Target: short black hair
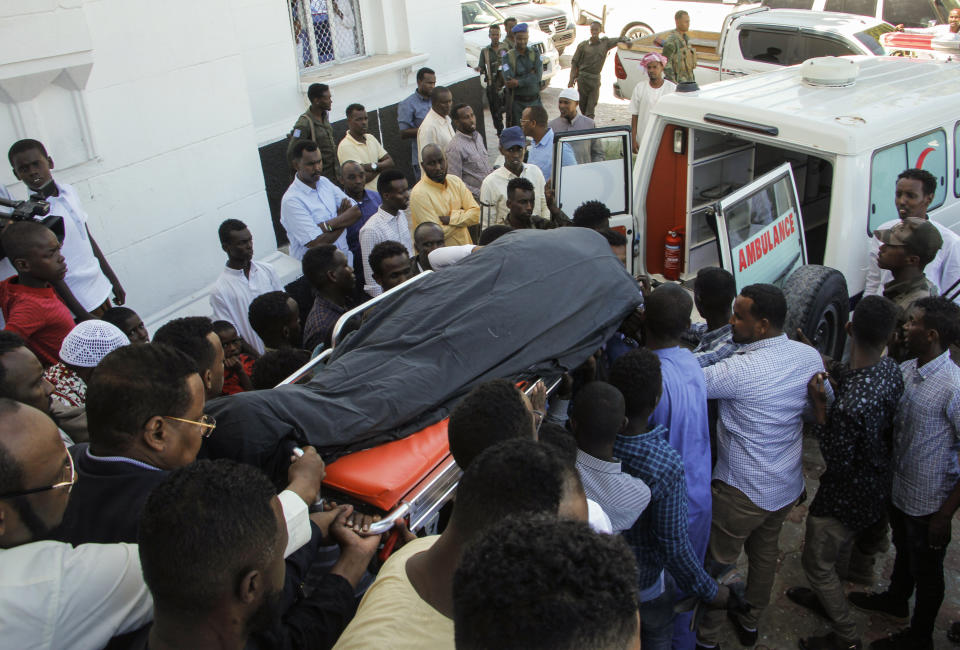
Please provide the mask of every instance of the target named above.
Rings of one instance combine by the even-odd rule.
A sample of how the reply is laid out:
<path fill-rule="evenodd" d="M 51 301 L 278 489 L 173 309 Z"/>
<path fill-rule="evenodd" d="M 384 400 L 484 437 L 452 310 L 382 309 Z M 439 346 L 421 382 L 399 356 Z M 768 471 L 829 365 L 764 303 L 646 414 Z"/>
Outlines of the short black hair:
<path fill-rule="evenodd" d="M 304 152 L 308 151 L 310 152 L 319 151 L 319 148 L 316 143 L 311 140 L 300 140 L 292 147 L 290 158 L 291 161 L 296 160 L 301 158 Z"/>
<path fill-rule="evenodd" d="M 45 157 L 50 157 L 44 145 L 39 141 L 35 139 L 22 139 L 12 144 L 8 151 L 8 160 L 12 167 L 13 164 L 13 156 L 32 150 L 37 150 Z"/>
<path fill-rule="evenodd" d="M 653 352 L 644 348 L 638 348 L 630 351 L 618 358 L 612 366 L 609 378 L 610 384 L 620 391 L 624 399 L 627 417 L 632 419 L 655 407 L 662 389 L 662 377 L 659 357 Z"/>
<path fill-rule="evenodd" d="M 174 471 L 152 491 L 146 502 L 140 519 L 138 540 L 143 576 L 158 609 L 195 614 L 209 612 L 226 593 L 234 589 L 240 576 L 255 568 L 265 568 L 281 539 L 279 524 L 271 503 L 276 496 L 274 487 L 262 472 L 255 467 L 225 459 L 200 461 Z"/>
<path fill-rule="evenodd" d="M 508 198 L 512 197 L 513 193 L 518 189 L 526 191 L 534 192 L 534 186 L 528 179 L 521 177 L 511 178 L 507 185 L 506 194 Z"/>
<path fill-rule="evenodd" d="M 431 103 L 434 104 L 439 101 L 439 97 L 445 93 L 450 93 L 452 99 L 452 92 L 450 88 L 443 86 L 435 86 L 432 93 L 431 98 Z"/>
<path fill-rule="evenodd" d="M 508 516 L 487 530 L 474 542 L 466 547 L 453 581 L 453 602 L 456 647 L 461 650 L 497 648 L 507 650 L 573 649 L 622 650 L 637 636 L 636 566 L 632 551 L 621 536 L 597 534 L 585 524 L 548 515 Z"/>
<path fill-rule="evenodd" d="M 423 77 L 428 74 L 436 75 L 435 71 L 428 67 L 423 67 L 417 70 L 416 77 L 416 81 L 418 82 L 422 81 Z"/>
<path fill-rule="evenodd" d="M 345 114 L 348 119 L 351 117 L 352 112 L 357 111 L 366 111 L 365 107 L 361 104 L 357 103 L 352 103 L 347 106 L 345 110 Z"/>
<path fill-rule="evenodd" d="M 538 431 L 538 439 L 540 443 L 552 447 L 557 450 L 564 462 L 570 467 L 575 467 L 578 447 L 576 440 L 571 432 L 567 430 L 564 426 L 556 422 L 544 420 L 541 425 Z"/>
<path fill-rule="evenodd" d="M 565 464 L 560 458 L 557 450 L 531 439 L 514 439 L 500 442 L 484 450 L 477 456 L 464 473 L 457 488 L 454 515 L 458 532 L 468 540 L 512 513 L 547 513 L 556 514 L 564 494 Z"/>
<path fill-rule="evenodd" d="M 607 228 L 598 231 L 607 241 L 611 247 L 627 246 L 627 240 L 625 235 L 614 229 Z"/>
<path fill-rule="evenodd" d="M 303 257 L 301 262 L 302 274 L 312 286 L 327 285 L 326 273 L 333 270 L 335 266 L 336 253 L 339 249 L 334 244 L 321 244 L 307 250 Z"/>
<path fill-rule="evenodd" d="M 207 338 L 208 334 L 215 333 L 211 319 L 204 316 L 193 316 L 175 319 L 168 322 L 159 328 L 154 334 L 153 343 L 168 345 L 179 350 L 192 359 L 201 373 L 211 370 L 216 359 L 216 346 Z"/>
<path fill-rule="evenodd" d="M 730 310 L 736 295 L 736 284 L 733 275 L 727 270 L 717 267 L 704 267 L 698 271 L 694 284 L 694 290 L 697 302 L 703 309 L 711 313 L 724 313 Z"/>
<path fill-rule="evenodd" d="M 940 344 L 945 349 L 951 345 L 960 341 L 960 307 L 948 299 L 941 296 L 921 298 L 912 305 L 917 308 L 923 309 L 923 325 L 928 330 L 933 330 L 937 332 Z"/>
<path fill-rule="evenodd" d="M 787 305 L 783 290 L 771 284 L 757 283 L 745 287 L 741 290 L 740 295 L 753 301 L 750 312 L 755 319 L 767 319 L 772 326 L 777 329 L 782 329 L 786 320 Z"/>
<path fill-rule="evenodd" d="M 321 97 L 324 93 L 329 92 L 329 87 L 327 84 L 319 83 L 315 83 L 308 86 L 307 96 L 309 100 Z"/>
<path fill-rule="evenodd" d="M 469 104 L 460 102 L 454 105 L 451 111 L 450 116 L 452 120 L 458 119 L 458 112 L 464 108 L 472 108 Z"/>
<path fill-rule="evenodd" d="M 29 251 L 37 246 L 41 237 L 48 237 L 47 233 L 52 233 L 51 229 L 38 222 L 30 220 L 26 221 L 15 221 L 6 226 L 0 234 L 0 244 L 11 264 L 16 260 L 25 258 Z"/>
<path fill-rule="evenodd" d="M 645 326 L 648 331 L 657 336 L 673 339 L 677 338 L 689 328 L 693 302 L 688 292 L 677 284 L 667 283 L 658 286 L 645 300 Z"/>
<path fill-rule="evenodd" d="M 593 381 L 582 387 L 574 399 L 570 416 L 573 424 L 575 434 L 578 439 L 604 443 L 613 441 L 622 430 L 626 411 L 626 404 L 623 396 L 617 388 L 605 382 Z"/>
<path fill-rule="evenodd" d="M 229 330 L 233 330 L 236 331 L 236 326 L 229 321 L 223 320 L 217 320 L 212 322 L 212 327 L 214 332 L 219 336 L 220 334 Z"/>
<path fill-rule="evenodd" d="M 512 231 L 513 228 L 505 224 L 495 224 L 490 226 L 489 226 L 482 231 L 478 239 L 478 246 L 484 246 L 489 245 L 504 235 Z"/>
<path fill-rule="evenodd" d="M 0 357 L 12 351 L 26 346 L 25 341 L 17 334 L 8 330 L 0 330 Z M 0 362 L 0 395 L 6 395 L 10 392 L 8 388 L 5 384 L 6 378 L 6 370 L 3 364 Z"/>
<path fill-rule="evenodd" d="M 687 11 L 683 10 L 678 10 L 675 14 L 675 21 L 683 16 L 687 16 L 689 15 Z"/>
<path fill-rule="evenodd" d="M 530 119 L 540 125 L 547 126 L 549 118 L 546 109 L 541 105 L 535 105 L 528 107 L 530 111 Z"/>
<path fill-rule="evenodd" d="M 898 175 L 897 180 L 904 179 L 917 180 L 922 183 L 923 191 L 924 195 L 931 195 L 935 194 L 937 187 L 937 178 L 930 172 L 926 170 L 915 168 L 910 168 L 905 170 Z"/>
<path fill-rule="evenodd" d="M 873 295 L 862 298 L 854 310 L 851 321 L 852 334 L 854 338 L 865 345 L 876 348 L 881 348 L 886 345 L 897 323 L 898 308 L 891 300 L 882 296 Z"/>
<path fill-rule="evenodd" d="M 465 470 L 483 450 L 500 441 L 520 438 L 533 439 L 532 418 L 518 388 L 507 379 L 494 379 L 475 386 L 451 412 L 448 422 L 448 436 L 450 451 L 459 467 Z"/>
<path fill-rule="evenodd" d="M 102 320 L 112 324 L 126 333 L 126 321 L 135 316 L 139 317 L 134 310 L 126 307 L 114 306 L 105 311 L 100 318 Z"/>
<path fill-rule="evenodd" d="M 405 255 L 409 256 L 409 253 L 404 245 L 392 240 L 386 240 L 376 244 L 371 251 L 368 257 L 368 262 L 372 273 L 379 275 L 382 269 L 382 263 L 389 258 L 400 255 Z"/>
<path fill-rule="evenodd" d="M 281 382 L 307 363 L 311 358 L 310 351 L 294 348 L 284 348 L 268 351 L 256 360 L 251 375 L 251 384 L 255 390 L 271 389 L 275 387 Z"/>
<path fill-rule="evenodd" d="M 261 338 L 272 329 L 286 323 L 290 317 L 290 308 L 287 301 L 292 297 L 284 291 L 271 291 L 256 297 L 251 303 L 248 309 L 248 319 L 252 328 Z"/>
<path fill-rule="evenodd" d="M 96 452 L 120 452 L 126 449 L 148 420 L 156 416 L 179 416 L 189 408 L 191 396 L 187 383 L 188 377 L 199 372 L 196 363 L 181 351 L 163 344 L 153 343 L 145 345 L 131 345 L 118 348 L 107 355 L 94 370 L 88 383 L 85 407 L 92 450 Z"/>
<path fill-rule="evenodd" d="M 510 17 L 506 17 L 503 22 L 504 22 L 504 26 L 505 24 L 510 22 L 517 23 L 518 21 L 519 20 L 515 17 L 511 16 Z"/>
<path fill-rule="evenodd" d="M 218 233 L 219 239 L 222 244 L 227 242 L 230 233 L 249 228 L 246 224 L 240 220 L 232 218 L 228 218 L 221 223 L 218 229 Z"/>
<path fill-rule="evenodd" d="M 595 229 L 599 229 L 605 227 L 612 213 L 603 202 L 595 200 L 591 200 L 583 203 L 575 209 L 572 222 L 574 226 Z"/>
<path fill-rule="evenodd" d="M 381 172 L 377 179 L 377 192 L 382 195 L 390 189 L 392 182 L 400 180 L 407 180 L 409 181 L 404 173 L 397 169 L 389 169 Z"/>
<path fill-rule="evenodd" d="M 0 439 L 0 494 L 4 494 L 23 490 L 23 466 L 6 448 L 2 439 Z M 3 397 L 0 400 L 0 418 L 6 418 L 11 416 L 24 406 L 21 403 L 9 398 Z M 7 333 L 0 329 L 0 334 Z M 3 372 L 1 367 L 0 372 Z"/>
<path fill-rule="evenodd" d="M 413 236 L 414 242 L 416 242 L 418 235 L 424 231 L 433 228 L 439 229 L 442 233 L 442 229 L 441 225 L 431 221 L 424 221 L 416 226 L 413 232 Z"/>

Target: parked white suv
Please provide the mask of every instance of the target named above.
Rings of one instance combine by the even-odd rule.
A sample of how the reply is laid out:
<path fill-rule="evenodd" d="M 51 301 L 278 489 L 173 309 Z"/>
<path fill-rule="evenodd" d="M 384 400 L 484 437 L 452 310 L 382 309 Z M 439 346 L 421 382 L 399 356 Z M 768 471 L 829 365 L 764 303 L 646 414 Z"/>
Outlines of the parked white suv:
<path fill-rule="evenodd" d="M 461 3 L 466 61 L 467 66 L 473 68 L 477 66 L 481 50 L 489 44 L 488 27 L 492 24 L 502 24 L 506 17 L 486 0 L 462 0 Z M 529 31 L 528 47 L 539 50 L 543 65 L 542 85 L 546 85 L 550 79 L 560 71 L 559 55 L 550 36 L 541 31 L 534 23 L 528 23 Z M 505 35 L 501 29 L 501 39 L 505 39 Z"/>

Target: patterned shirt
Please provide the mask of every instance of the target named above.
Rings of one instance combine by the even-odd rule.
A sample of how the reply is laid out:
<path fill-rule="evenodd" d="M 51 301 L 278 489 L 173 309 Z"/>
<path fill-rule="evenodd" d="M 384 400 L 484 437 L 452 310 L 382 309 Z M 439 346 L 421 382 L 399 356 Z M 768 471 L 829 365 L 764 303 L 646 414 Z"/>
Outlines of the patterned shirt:
<path fill-rule="evenodd" d="M 79 407 L 84 406 L 87 386 L 83 379 L 79 377 L 76 373 L 60 361 L 45 371 L 44 378 L 52 384 L 53 391 L 50 397 L 68 407 Z"/>
<path fill-rule="evenodd" d="M 461 178 L 470 190 L 475 199 L 479 199 L 481 185 L 484 179 L 492 170 L 488 158 L 488 153 L 479 132 L 475 131 L 469 135 L 458 131 L 446 146 L 445 153 L 447 161 L 447 173 Z"/>
<path fill-rule="evenodd" d="M 679 455 L 666 440 L 668 433 L 665 426 L 659 425 L 647 432 L 636 436 L 617 436 L 613 451 L 630 475 L 640 479 L 649 487 L 651 495 L 650 504 L 631 528 L 624 532 L 625 538 L 633 550 L 638 567 L 638 586 L 642 591 L 658 581 L 664 568 L 669 570 L 681 590 L 709 601 L 716 597 L 718 588 L 716 583 L 705 571 L 692 546 L 689 538 L 686 488 L 683 465 Z"/>
<path fill-rule="evenodd" d="M 732 341 L 732 326 L 727 324 L 715 330 L 708 332 L 706 323 L 699 323 L 692 326 L 691 330 L 699 333 L 699 342 L 693 352 L 701 368 L 712 365 L 736 353 L 743 346 Z"/>
<path fill-rule="evenodd" d="M 314 304 L 305 321 L 303 331 L 303 344 L 306 350 L 312 350 L 321 344 L 326 348 L 331 347 L 331 339 L 333 330 L 340 317 L 354 306 L 349 299 L 345 306 L 338 305 L 318 294 L 315 299 Z"/>
<path fill-rule="evenodd" d="M 613 533 L 618 533 L 631 528 L 650 502 L 651 494 L 649 487 L 640 479 L 623 472 L 619 461 L 604 461 L 578 449 L 577 454 L 576 466 L 581 478 L 587 497 L 597 502 L 610 519 Z"/>
<path fill-rule="evenodd" d="M 808 405 L 807 385 L 813 374 L 825 371 L 820 355 L 813 347 L 791 340 L 782 335 L 745 344 L 737 354 L 704 369 L 708 398 L 719 400 L 719 420 L 717 428 L 718 457 L 713 477 L 740 490 L 757 506 L 768 511 L 776 511 L 797 500 L 804 487 L 801 463 L 802 455 L 802 417 Z M 827 383 L 828 401 L 832 401 L 833 391 Z"/>
<path fill-rule="evenodd" d="M 405 211 L 400 210 L 397 215 L 392 215 L 380 207 L 361 229 L 359 235 L 359 244 L 361 251 L 362 272 L 364 279 L 364 290 L 369 296 L 374 297 L 382 293 L 382 288 L 374 280 L 372 270 L 369 263 L 369 255 L 377 244 L 386 241 L 394 241 L 403 245 L 408 250 L 408 255 L 412 258 L 416 255 L 412 241 L 409 218 Z"/>
<path fill-rule="evenodd" d="M 889 495 L 890 475 L 890 443 L 897 406 L 903 391 L 903 381 L 900 369 L 893 359 L 884 356 L 877 364 L 866 368 L 831 370 L 839 382 L 834 405 L 828 415 L 826 424 L 815 428 L 827 469 L 820 478 L 820 486 L 810 508 L 810 513 L 815 516 L 836 518 L 852 531 L 862 530 L 880 519 L 884 513 Z"/>
<path fill-rule="evenodd" d="M 947 351 L 935 359 L 918 368 L 916 359 L 908 360 L 900 366 L 903 374 L 904 390 L 895 420 L 893 447 L 893 473 L 892 504 L 908 515 L 925 516 L 938 510 L 960 478 L 958 455 L 960 451 L 960 369 L 951 360 Z"/>

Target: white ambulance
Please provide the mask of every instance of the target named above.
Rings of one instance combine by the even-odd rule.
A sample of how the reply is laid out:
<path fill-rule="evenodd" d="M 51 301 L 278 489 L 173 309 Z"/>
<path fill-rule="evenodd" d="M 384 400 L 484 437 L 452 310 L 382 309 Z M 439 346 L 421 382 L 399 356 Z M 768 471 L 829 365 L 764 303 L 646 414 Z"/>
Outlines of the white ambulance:
<path fill-rule="evenodd" d="M 872 230 L 898 216 L 894 203 L 895 177 L 906 168 L 916 167 L 931 171 L 939 183 L 928 216 L 960 232 L 960 112 L 960 64 L 887 57 L 826 57 L 789 68 L 713 84 L 693 93 L 664 95 L 643 132 L 636 164 L 631 164 L 629 126 L 557 135 L 555 147 L 571 141 L 600 139 L 605 159 L 564 167 L 555 156 L 555 190 L 561 207 L 569 214 L 584 200 L 602 199 L 612 210 L 611 226 L 623 230 L 634 245 L 627 264 L 633 273 L 656 275 L 664 272 L 665 242 L 670 232 L 682 233 L 680 280 L 692 279 L 702 267 L 717 265 L 732 271 L 739 288 L 755 282 L 773 282 L 783 287 L 791 304 L 788 327 L 801 327 L 821 350 L 838 355 L 844 343 L 843 327 L 851 306 L 863 292 Z"/>

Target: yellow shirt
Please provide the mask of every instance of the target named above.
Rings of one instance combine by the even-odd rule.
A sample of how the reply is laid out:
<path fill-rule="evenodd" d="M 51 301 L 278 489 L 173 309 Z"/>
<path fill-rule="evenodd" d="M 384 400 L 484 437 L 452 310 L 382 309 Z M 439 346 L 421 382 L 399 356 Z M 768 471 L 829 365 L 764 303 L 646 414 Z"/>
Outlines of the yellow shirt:
<path fill-rule="evenodd" d="M 365 142 L 361 143 L 354 138 L 348 131 L 338 146 L 337 153 L 338 160 L 341 166 L 347 161 L 351 160 L 363 164 L 368 164 L 377 162 L 389 154 L 372 134 L 365 134 Z M 379 173 L 370 182 L 366 183 L 365 188 L 377 192 L 377 181 Z"/>
<path fill-rule="evenodd" d="M 408 543 L 389 558 L 364 596 L 356 614 L 334 646 L 334 650 L 378 648 L 389 648 L 393 650 L 454 650 L 454 627 L 452 619 L 447 618 L 421 599 L 406 576 L 406 563 L 411 556 L 428 549 L 435 543 L 439 536 L 428 536 Z"/>
<path fill-rule="evenodd" d="M 464 245 L 473 243 L 468 227 L 479 223 L 480 208 L 469 189 L 460 178 L 447 174 L 443 184 L 436 183 L 424 175 L 411 191 L 409 207 L 414 229 L 422 222 L 432 222 L 441 225 L 445 236 L 445 245 Z M 442 225 L 439 216 L 450 216 L 449 225 Z"/>

